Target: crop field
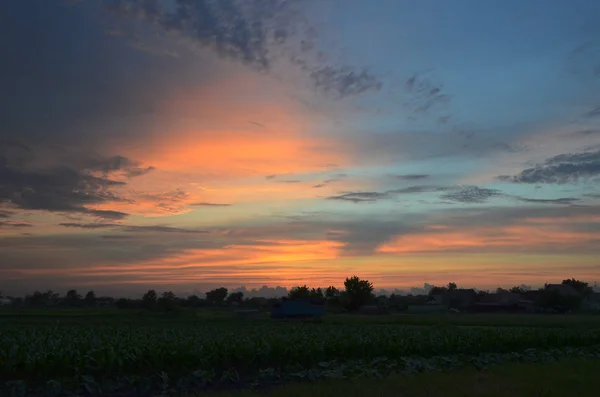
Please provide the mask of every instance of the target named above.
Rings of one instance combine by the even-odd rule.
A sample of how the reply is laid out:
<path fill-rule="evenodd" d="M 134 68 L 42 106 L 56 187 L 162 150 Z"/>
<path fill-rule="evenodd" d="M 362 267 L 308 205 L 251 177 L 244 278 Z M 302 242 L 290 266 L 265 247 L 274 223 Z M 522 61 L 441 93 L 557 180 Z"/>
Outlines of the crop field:
<path fill-rule="evenodd" d="M 463 366 L 483 366 L 494 362 L 551 360 L 559 356 L 600 358 L 600 328 L 592 327 L 555 328 L 547 327 L 505 327 L 408 326 L 393 324 L 349 323 L 289 323 L 263 322 L 206 324 L 189 322 L 185 323 L 125 324 L 112 320 L 105 322 L 54 323 L 29 321 L 25 323 L 5 321 L 0 324 L 0 395 L 29 396 L 53 396 L 79 394 L 122 396 L 129 395 L 179 395 L 189 391 L 266 387 L 289 381 L 370 376 L 450 369 Z"/>

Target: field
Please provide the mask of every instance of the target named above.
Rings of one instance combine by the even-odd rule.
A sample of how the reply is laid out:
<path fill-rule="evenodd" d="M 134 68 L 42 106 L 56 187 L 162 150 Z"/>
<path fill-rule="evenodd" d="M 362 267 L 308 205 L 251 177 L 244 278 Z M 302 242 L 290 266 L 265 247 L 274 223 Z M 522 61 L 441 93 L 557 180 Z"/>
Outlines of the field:
<path fill-rule="evenodd" d="M 26 313 L 0 312 L 0 395 L 55 396 L 78 392 L 100 395 L 183 395 L 190 392 L 245 388 L 272 388 L 282 383 L 309 381 L 337 378 L 368 378 L 399 374 L 446 371 L 465 367 L 482 368 L 501 363 L 550 361 L 560 358 L 581 358 L 600 361 L 600 316 L 552 316 L 456 315 L 372 316 L 327 316 L 322 323 L 274 321 L 266 318 L 239 319 L 226 312 L 208 311 L 175 316 L 114 312 L 43 311 Z"/>

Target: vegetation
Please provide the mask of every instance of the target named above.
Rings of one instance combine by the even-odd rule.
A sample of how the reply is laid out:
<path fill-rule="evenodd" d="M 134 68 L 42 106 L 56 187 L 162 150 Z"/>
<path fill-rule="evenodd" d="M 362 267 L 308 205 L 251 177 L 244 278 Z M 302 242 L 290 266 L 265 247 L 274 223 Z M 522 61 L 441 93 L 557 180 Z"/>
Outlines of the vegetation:
<path fill-rule="evenodd" d="M 303 383 L 287 385 L 273 390 L 267 393 L 263 391 L 242 391 L 219 393 L 218 397 L 301 397 L 309 396 L 328 397 L 398 396 L 425 397 L 437 396 L 444 397 L 529 397 L 534 396 L 557 397 L 571 396 L 586 397 L 596 397 L 600 388 L 600 379 L 597 375 L 600 370 L 600 360 L 564 359 L 557 362 L 538 364 L 527 363 L 507 364 L 489 368 L 484 371 L 474 368 L 468 368 L 457 371 L 421 374 L 416 376 L 395 375 L 384 378 L 365 378 L 348 380 L 330 379 L 308 384 Z M 200 396 L 205 394 L 190 394 L 186 397 Z"/>
<path fill-rule="evenodd" d="M 268 385 L 286 381 L 409 371 L 418 372 L 427 369 L 442 369 L 514 360 L 534 360 L 549 356 L 589 355 L 600 358 L 600 329 L 502 328 L 397 327 L 392 325 L 348 324 L 342 327 L 332 324 L 262 324 L 200 325 L 160 324 L 132 327 L 128 325 L 66 325 L 4 325 L 1 330 L 0 345 L 0 378 L 7 393 L 21 388 L 30 395 L 48 395 L 48 388 L 64 390 L 136 390 L 142 394 L 152 390 L 171 389 L 179 391 L 223 387 Z"/>

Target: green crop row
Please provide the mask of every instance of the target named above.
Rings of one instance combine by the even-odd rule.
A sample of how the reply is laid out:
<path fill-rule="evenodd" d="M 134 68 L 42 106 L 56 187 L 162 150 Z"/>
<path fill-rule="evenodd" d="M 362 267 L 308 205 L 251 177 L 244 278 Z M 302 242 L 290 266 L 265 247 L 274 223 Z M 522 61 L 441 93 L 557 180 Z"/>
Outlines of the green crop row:
<path fill-rule="evenodd" d="M 154 377 L 158 374 L 169 379 L 181 379 L 194 373 L 210 378 L 258 376 L 267 368 L 281 375 L 317 367 L 322 363 L 332 361 L 371 360 L 383 357 L 396 360 L 412 357 L 429 357 L 451 355 L 475 355 L 483 353 L 506 353 L 525 350 L 530 348 L 543 349 L 600 345 L 600 330 L 529 328 L 447 328 L 441 327 L 415 328 L 369 325 L 340 326 L 320 324 L 300 325 L 291 324 L 280 326 L 261 325 L 241 327 L 226 326 L 150 327 L 109 326 L 79 327 L 44 326 L 34 327 L 3 327 L 0 333 L 0 379 L 3 383 L 20 381 L 38 385 L 50 382 L 79 382 L 83 379 L 105 380 L 129 376 L 135 378 Z"/>

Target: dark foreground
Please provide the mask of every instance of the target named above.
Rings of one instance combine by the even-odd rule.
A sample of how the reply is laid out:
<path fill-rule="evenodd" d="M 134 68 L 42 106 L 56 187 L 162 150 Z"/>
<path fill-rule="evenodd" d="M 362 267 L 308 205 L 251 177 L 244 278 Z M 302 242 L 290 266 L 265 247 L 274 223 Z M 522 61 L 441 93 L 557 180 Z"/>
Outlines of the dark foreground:
<path fill-rule="evenodd" d="M 531 397 L 535 396 L 554 397 L 597 397 L 600 389 L 600 360 L 564 359 L 553 363 L 523 363 L 494 366 L 481 370 L 470 368 L 444 373 L 437 372 L 422 374 L 411 377 L 396 375 L 381 379 L 377 378 L 323 381 L 310 384 L 296 384 L 286 385 L 266 393 L 270 397 L 337 397 L 341 396 L 350 397 L 378 396 L 385 397 Z M 262 392 L 242 391 L 217 394 L 221 397 L 256 397 L 266 395 Z M 190 397 L 201 394 L 189 394 Z"/>
<path fill-rule="evenodd" d="M 396 390 L 398 382 L 407 387 L 438 387 L 442 392 L 426 395 L 445 396 L 483 394 L 454 394 L 458 389 L 442 386 L 449 375 L 494 391 L 502 371 L 513 371 L 515 380 L 501 386 L 524 388 L 523 371 L 511 369 L 515 363 L 528 363 L 524 368 L 531 372 L 531 384 L 535 384 L 536 370 L 556 370 L 557 375 L 545 382 L 562 382 L 561 366 L 566 377 L 575 368 L 588 365 L 597 368 L 600 361 L 600 328 L 597 316 L 554 316 L 520 317 L 465 315 L 435 318 L 382 316 L 369 317 L 331 316 L 318 323 L 272 321 L 267 319 L 235 319 L 223 314 L 202 313 L 193 317 L 169 317 L 132 314 L 128 317 L 92 315 L 58 312 L 24 316 L 0 316 L 0 396 L 59 396 L 82 395 L 113 396 L 176 396 L 251 390 L 294 395 L 295 391 L 326 396 L 339 387 L 349 387 L 347 395 L 403 395 L 386 392 L 387 388 Z M 421 396 L 414 392 L 407 389 L 406 396 Z M 380 393 L 373 393 L 373 387 L 385 388 Z M 384 378 L 372 384 L 370 379 Z"/>

